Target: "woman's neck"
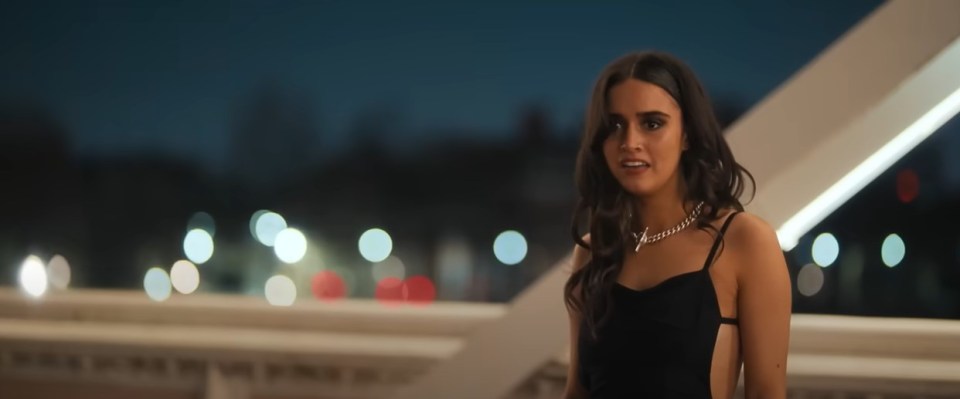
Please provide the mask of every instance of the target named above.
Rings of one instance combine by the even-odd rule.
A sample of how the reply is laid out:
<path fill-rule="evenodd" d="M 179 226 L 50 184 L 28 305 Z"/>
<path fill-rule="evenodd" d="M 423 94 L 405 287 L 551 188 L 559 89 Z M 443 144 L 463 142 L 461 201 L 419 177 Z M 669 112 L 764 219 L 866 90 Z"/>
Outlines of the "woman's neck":
<path fill-rule="evenodd" d="M 634 214 L 638 216 L 639 220 L 634 222 L 639 224 L 637 227 L 642 231 L 645 227 L 649 229 L 649 234 L 655 234 L 675 226 L 686 219 L 695 206 L 695 204 L 688 203 L 684 199 L 681 188 L 683 184 L 678 184 L 677 190 L 667 190 L 661 194 L 642 198 L 636 198 L 634 202 Z"/>

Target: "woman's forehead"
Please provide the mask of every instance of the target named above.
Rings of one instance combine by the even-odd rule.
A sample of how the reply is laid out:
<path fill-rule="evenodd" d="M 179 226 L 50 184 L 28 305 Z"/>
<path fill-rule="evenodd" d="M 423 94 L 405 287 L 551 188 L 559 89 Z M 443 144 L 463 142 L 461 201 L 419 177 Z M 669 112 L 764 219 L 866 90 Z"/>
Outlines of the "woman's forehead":
<path fill-rule="evenodd" d="M 651 83 L 635 79 L 629 79 L 612 87 L 608 94 L 608 113 L 627 115 L 639 114 L 651 112 L 661 112 L 669 115 L 679 113 L 679 106 L 671 95 L 661 87 Z"/>

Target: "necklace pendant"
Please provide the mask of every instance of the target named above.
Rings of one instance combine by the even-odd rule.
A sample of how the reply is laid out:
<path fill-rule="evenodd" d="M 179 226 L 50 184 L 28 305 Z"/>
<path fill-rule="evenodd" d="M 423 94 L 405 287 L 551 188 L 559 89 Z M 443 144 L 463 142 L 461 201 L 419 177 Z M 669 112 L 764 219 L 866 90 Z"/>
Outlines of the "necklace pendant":
<path fill-rule="evenodd" d="M 634 252 L 638 252 L 641 247 L 645 245 L 657 242 L 665 238 L 673 235 L 687 228 L 692 222 L 698 218 L 702 209 L 704 202 L 701 201 L 687 218 L 679 224 L 674 227 L 656 234 L 652 237 L 648 237 L 647 234 L 650 227 L 644 228 L 644 229 L 641 235 L 631 232 L 632 236 L 637 243 Z"/>
<path fill-rule="evenodd" d="M 646 244 L 647 244 L 648 239 L 647 234 L 649 228 L 647 227 L 643 231 L 641 236 L 638 239 L 636 234 L 634 234 L 635 239 L 637 240 L 637 244 L 634 251 L 636 254 L 642 246 Z"/>

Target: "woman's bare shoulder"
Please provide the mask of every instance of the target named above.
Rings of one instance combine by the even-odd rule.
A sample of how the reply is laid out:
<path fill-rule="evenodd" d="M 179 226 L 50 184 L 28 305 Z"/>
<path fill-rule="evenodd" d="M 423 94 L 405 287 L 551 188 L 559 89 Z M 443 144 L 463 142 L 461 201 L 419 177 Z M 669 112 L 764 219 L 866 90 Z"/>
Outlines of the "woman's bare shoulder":
<path fill-rule="evenodd" d="M 780 246 L 776 232 L 773 227 L 760 216 L 747 212 L 740 212 L 730 224 L 727 231 L 724 235 L 725 250 L 728 250 L 739 270 L 740 279 L 751 276 L 755 278 L 770 278 L 771 267 L 775 276 L 786 272 L 786 265 L 783 252 Z"/>
<path fill-rule="evenodd" d="M 778 252 L 780 248 L 775 231 L 770 224 L 759 216 L 749 212 L 744 211 L 738 213 L 730 224 L 724 238 L 730 245 L 742 249 L 766 249 L 775 248 Z"/>

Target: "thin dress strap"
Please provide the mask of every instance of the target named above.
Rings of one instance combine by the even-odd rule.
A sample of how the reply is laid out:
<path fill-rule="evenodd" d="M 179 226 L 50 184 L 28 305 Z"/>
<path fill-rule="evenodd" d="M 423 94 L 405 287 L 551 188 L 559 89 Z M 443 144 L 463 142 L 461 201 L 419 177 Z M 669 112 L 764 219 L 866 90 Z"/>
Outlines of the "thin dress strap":
<path fill-rule="evenodd" d="M 726 219 L 719 232 L 712 246 L 704 265 L 703 270 L 708 269 L 713 262 L 716 254 L 723 240 L 724 235 L 729 226 L 734 218 L 741 211 L 735 211 L 729 215 Z"/>

